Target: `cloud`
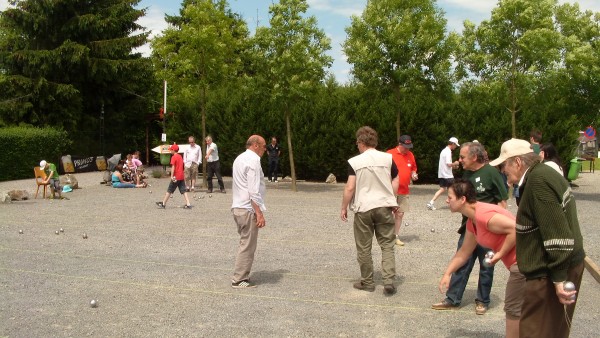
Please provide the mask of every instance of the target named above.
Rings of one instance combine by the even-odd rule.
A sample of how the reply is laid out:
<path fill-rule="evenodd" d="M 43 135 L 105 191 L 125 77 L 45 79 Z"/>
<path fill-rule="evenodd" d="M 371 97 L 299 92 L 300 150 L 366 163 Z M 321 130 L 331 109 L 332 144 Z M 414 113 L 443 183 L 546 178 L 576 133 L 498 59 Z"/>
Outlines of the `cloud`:
<path fill-rule="evenodd" d="M 137 23 L 144 27 L 151 32 L 150 37 L 154 37 L 167 28 L 167 24 L 165 20 L 164 21 L 165 11 L 157 6 L 152 6 L 147 9 L 146 15 L 138 19 Z"/>
<path fill-rule="evenodd" d="M 491 11 L 497 4 L 497 0 L 479 0 L 475 1 L 471 0 L 439 0 L 438 5 L 443 8 L 447 8 L 452 7 L 459 12 L 465 10 L 482 14 L 486 14 L 491 13 Z"/>
<path fill-rule="evenodd" d="M 146 28 L 146 31 L 150 31 L 149 40 L 155 37 L 168 27 L 168 25 L 164 19 L 165 14 L 165 10 L 157 6 L 150 6 L 147 10 L 146 15 L 138 19 L 137 23 L 142 26 Z M 151 52 L 151 48 L 149 43 L 148 43 L 134 50 L 134 52 L 138 52 L 145 56 L 150 56 Z"/>
<path fill-rule="evenodd" d="M 9 7 L 8 2 L 8 0 L 0 0 L 0 11 L 4 11 L 5 10 Z"/>
<path fill-rule="evenodd" d="M 353 15 L 361 15 L 366 5 L 366 1 L 346 0 L 308 0 L 309 9 L 317 11 L 329 12 L 329 13 L 346 17 L 349 17 Z"/>
<path fill-rule="evenodd" d="M 587 10 L 591 10 L 594 12 L 600 12 L 600 1 L 596 0 L 581 0 L 575 1 L 569 0 L 571 1 L 563 0 L 562 0 L 557 1 L 561 4 L 566 3 L 578 3 L 581 10 L 583 11 Z"/>

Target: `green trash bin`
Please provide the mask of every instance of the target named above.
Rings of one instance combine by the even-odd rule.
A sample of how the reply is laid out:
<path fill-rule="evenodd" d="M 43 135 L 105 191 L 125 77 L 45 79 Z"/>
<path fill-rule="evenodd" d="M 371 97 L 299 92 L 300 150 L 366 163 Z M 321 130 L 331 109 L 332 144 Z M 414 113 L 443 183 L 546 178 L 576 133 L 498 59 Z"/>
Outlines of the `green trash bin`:
<path fill-rule="evenodd" d="M 569 181 L 572 181 L 578 178 L 579 173 L 581 170 L 581 164 L 578 159 L 579 158 L 574 158 L 570 161 L 570 165 L 567 177 Z"/>
<path fill-rule="evenodd" d="M 160 159 L 161 165 L 166 166 L 170 166 L 171 154 L 160 154 Z"/>

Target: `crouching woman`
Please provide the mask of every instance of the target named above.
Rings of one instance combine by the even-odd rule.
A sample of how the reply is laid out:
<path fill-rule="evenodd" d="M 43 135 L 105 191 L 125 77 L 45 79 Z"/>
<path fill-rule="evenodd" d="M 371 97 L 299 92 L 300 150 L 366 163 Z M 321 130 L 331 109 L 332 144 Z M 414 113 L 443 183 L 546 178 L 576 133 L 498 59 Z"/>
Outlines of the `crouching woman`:
<path fill-rule="evenodd" d="M 136 184 L 129 182 L 125 181 L 123 177 L 123 166 L 120 164 L 115 167 L 115 171 L 113 172 L 111 180 L 113 188 L 145 188 L 147 184 Z"/>
<path fill-rule="evenodd" d="M 506 286 L 504 310 L 506 314 L 506 337 L 510 338 L 519 337 L 519 322 L 520 318 L 523 292 L 525 285 L 525 277 L 519 272 L 516 259 L 516 226 L 515 217 L 507 210 L 497 205 L 477 201 L 475 188 L 469 180 L 457 180 L 449 187 L 447 202 L 451 212 L 459 212 L 468 218 L 467 223 L 467 230 L 463 244 L 450 261 L 444 274 L 439 283 L 440 292 L 444 293 L 448 287 L 452 274 L 466 263 L 478 244 L 494 251 L 490 261 L 492 265 L 501 260 L 510 272 L 509 278 Z"/>

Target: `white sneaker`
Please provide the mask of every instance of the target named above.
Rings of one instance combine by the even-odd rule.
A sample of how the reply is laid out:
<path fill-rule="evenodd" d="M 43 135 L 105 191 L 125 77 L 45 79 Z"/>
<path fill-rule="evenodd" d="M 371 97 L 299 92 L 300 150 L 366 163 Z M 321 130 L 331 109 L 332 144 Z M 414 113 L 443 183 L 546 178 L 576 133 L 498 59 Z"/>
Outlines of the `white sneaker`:
<path fill-rule="evenodd" d="M 430 210 L 436 210 L 435 205 L 430 202 L 428 202 L 427 205 L 427 209 Z"/>

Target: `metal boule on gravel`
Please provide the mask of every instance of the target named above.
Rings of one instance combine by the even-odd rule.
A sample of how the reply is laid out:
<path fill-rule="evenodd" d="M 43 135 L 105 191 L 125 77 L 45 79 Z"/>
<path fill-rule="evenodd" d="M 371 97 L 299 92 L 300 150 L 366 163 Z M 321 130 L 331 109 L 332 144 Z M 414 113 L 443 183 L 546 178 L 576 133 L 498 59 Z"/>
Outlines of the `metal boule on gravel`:
<path fill-rule="evenodd" d="M 212 194 L 209 194 L 209 198 L 212 198 Z"/>
<path fill-rule="evenodd" d="M 19 230 L 19 234 L 23 234 L 23 230 Z"/>
<path fill-rule="evenodd" d="M 87 239 L 88 237 L 89 236 L 85 233 L 83 233 L 82 237 L 84 238 L 82 239 Z"/>
<path fill-rule="evenodd" d="M 59 231 L 58 230 L 54 232 L 56 233 L 54 234 L 59 235 Z"/>
<path fill-rule="evenodd" d="M 435 229 L 432 228 L 431 231 L 433 234 L 435 231 Z"/>
<path fill-rule="evenodd" d="M 405 222 L 404 226 L 409 226 L 409 223 Z"/>
<path fill-rule="evenodd" d="M 152 194 L 152 191 L 149 191 L 150 194 Z"/>
<path fill-rule="evenodd" d="M 91 300 L 90 305 L 92 308 L 96 308 L 98 306 L 98 302 L 95 300 Z"/>
<path fill-rule="evenodd" d="M 63 233 L 64 233 L 64 229 L 62 227 L 59 231 Z"/>

